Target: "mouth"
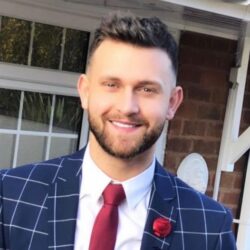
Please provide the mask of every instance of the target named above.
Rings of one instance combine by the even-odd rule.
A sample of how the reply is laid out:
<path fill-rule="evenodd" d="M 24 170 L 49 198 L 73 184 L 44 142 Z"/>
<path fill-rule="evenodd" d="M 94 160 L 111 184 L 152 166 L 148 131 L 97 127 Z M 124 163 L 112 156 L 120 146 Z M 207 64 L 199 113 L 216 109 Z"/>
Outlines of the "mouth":
<path fill-rule="evenodd" d="M 111 123 L 117 127 L 124 128 L 135 128 L 141 126 L 141 124 L 128 122 L 116 121 L 110 121 Z"/>
<path fill-rule="evenodd" d="M 116 127 L 124 129 L 132 129 L 142 126 L 142 124 L 141 123 L 137 123 L 128 121 L 118 121 L 110 120 L 110 121 L 112 124 L 113 125 Z"/>

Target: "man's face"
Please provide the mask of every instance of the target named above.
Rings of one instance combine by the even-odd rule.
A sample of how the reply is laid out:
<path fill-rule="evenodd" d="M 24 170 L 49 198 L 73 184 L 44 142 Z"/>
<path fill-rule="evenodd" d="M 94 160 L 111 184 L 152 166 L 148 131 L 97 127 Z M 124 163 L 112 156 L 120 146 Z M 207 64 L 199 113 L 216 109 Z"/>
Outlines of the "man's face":
<path fill-rule="evenodd" d="M 143 152 L 154 148 L 155 143 L 161 133 L 165 123 L 166 119 L 172 119 L 176 109 L 181 101 L 182 93 L 180 88 L 174 88 L 175 80 L 170 60 L 167 54 L 162 50 L 154 48 L 144 48 L 135 46 L 125 43 L 112 40 L 104 40 L 94 53 L 91 60 L 87 75 L 80 78 L 78 86 L 83 108 L 87 110 L 89 119 L 90 129 L 95 138 L 95 142 L 99 144 L 107 153 L 113 156 L 124 159 L 129 159 Z M 180 99 L 175 101 L 177 95 Z"/>

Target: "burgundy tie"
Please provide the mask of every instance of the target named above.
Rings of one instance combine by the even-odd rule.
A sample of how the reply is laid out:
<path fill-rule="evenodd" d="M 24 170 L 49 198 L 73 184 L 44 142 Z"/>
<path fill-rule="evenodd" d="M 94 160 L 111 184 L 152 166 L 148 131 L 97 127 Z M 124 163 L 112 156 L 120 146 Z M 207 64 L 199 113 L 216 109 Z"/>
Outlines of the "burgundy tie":
<path fill-rule="evenodd" d="M 112 184 L 110 183 L 103 192 L 104 203 L 102 207 L 95 220 L 92 232 L 90 241 L 89 250 L 114 250 L 116 239 L 117 230 L 118 224 L 118 207 L 121 202 L 125 199 L 125 194 L 122 185 L 118 184 Z"/>

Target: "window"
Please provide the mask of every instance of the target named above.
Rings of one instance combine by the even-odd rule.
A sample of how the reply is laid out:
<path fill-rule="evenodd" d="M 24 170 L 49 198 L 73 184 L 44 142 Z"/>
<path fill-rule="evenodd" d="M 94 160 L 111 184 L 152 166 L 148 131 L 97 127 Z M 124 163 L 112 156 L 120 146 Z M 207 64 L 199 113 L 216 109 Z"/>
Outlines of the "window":
<path fill-rule="evenodd" d="M 63 70 L 73 72 L 82 72 L 85 70 L 89 39 L 89 32 L 82 31 L 33 22 L 2 16 L 0 20 L 0 61 L 10 63 L 14 63 L 45 68 Z"/>
<path fill-rule="evenodd" d="M 72 80 L 76 76 L 72 73 L 77 73 L 84 72 L 85 68 L 88 49 L 89 37 L 89 32 L 55 26 L 4 16 L 0 17 L 0 149 L 0 168 L 16 167 L 27 163 L 41 161 L 49 159 L 75 151 L 78 147 L 82 130 L 86 138 L 88 127 L 86 123 L 81 127 L 83 115 L 79 99 L 74 92 L 76 82 Z"/>
<path fill-rule="evenodd" d="M 5 168 L 10 166 L 15 167 L 26 163 L 40 161 L 66 154 L 73 152 L 77 149 L 79 134 L 82 118 L 82 113 L 79 98 L 75 97 L 63 96 L 15 90 L 0 89 L 0 166 Z"/>

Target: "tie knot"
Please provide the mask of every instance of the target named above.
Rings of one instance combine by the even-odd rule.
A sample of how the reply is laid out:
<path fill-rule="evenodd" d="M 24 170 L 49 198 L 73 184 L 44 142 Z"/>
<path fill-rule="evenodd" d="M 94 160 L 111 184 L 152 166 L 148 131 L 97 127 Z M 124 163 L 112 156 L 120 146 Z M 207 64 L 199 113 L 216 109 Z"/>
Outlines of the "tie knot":
<path fill-rule="evenodd" d="M 121 184 L 112 184 L 110 183 L 105 189 L 103 192 L 103 194 L 104 204 L 108 205 L 119 206 L 119 205 L 125 198 L 125 193 L 123 188 Z"/>

